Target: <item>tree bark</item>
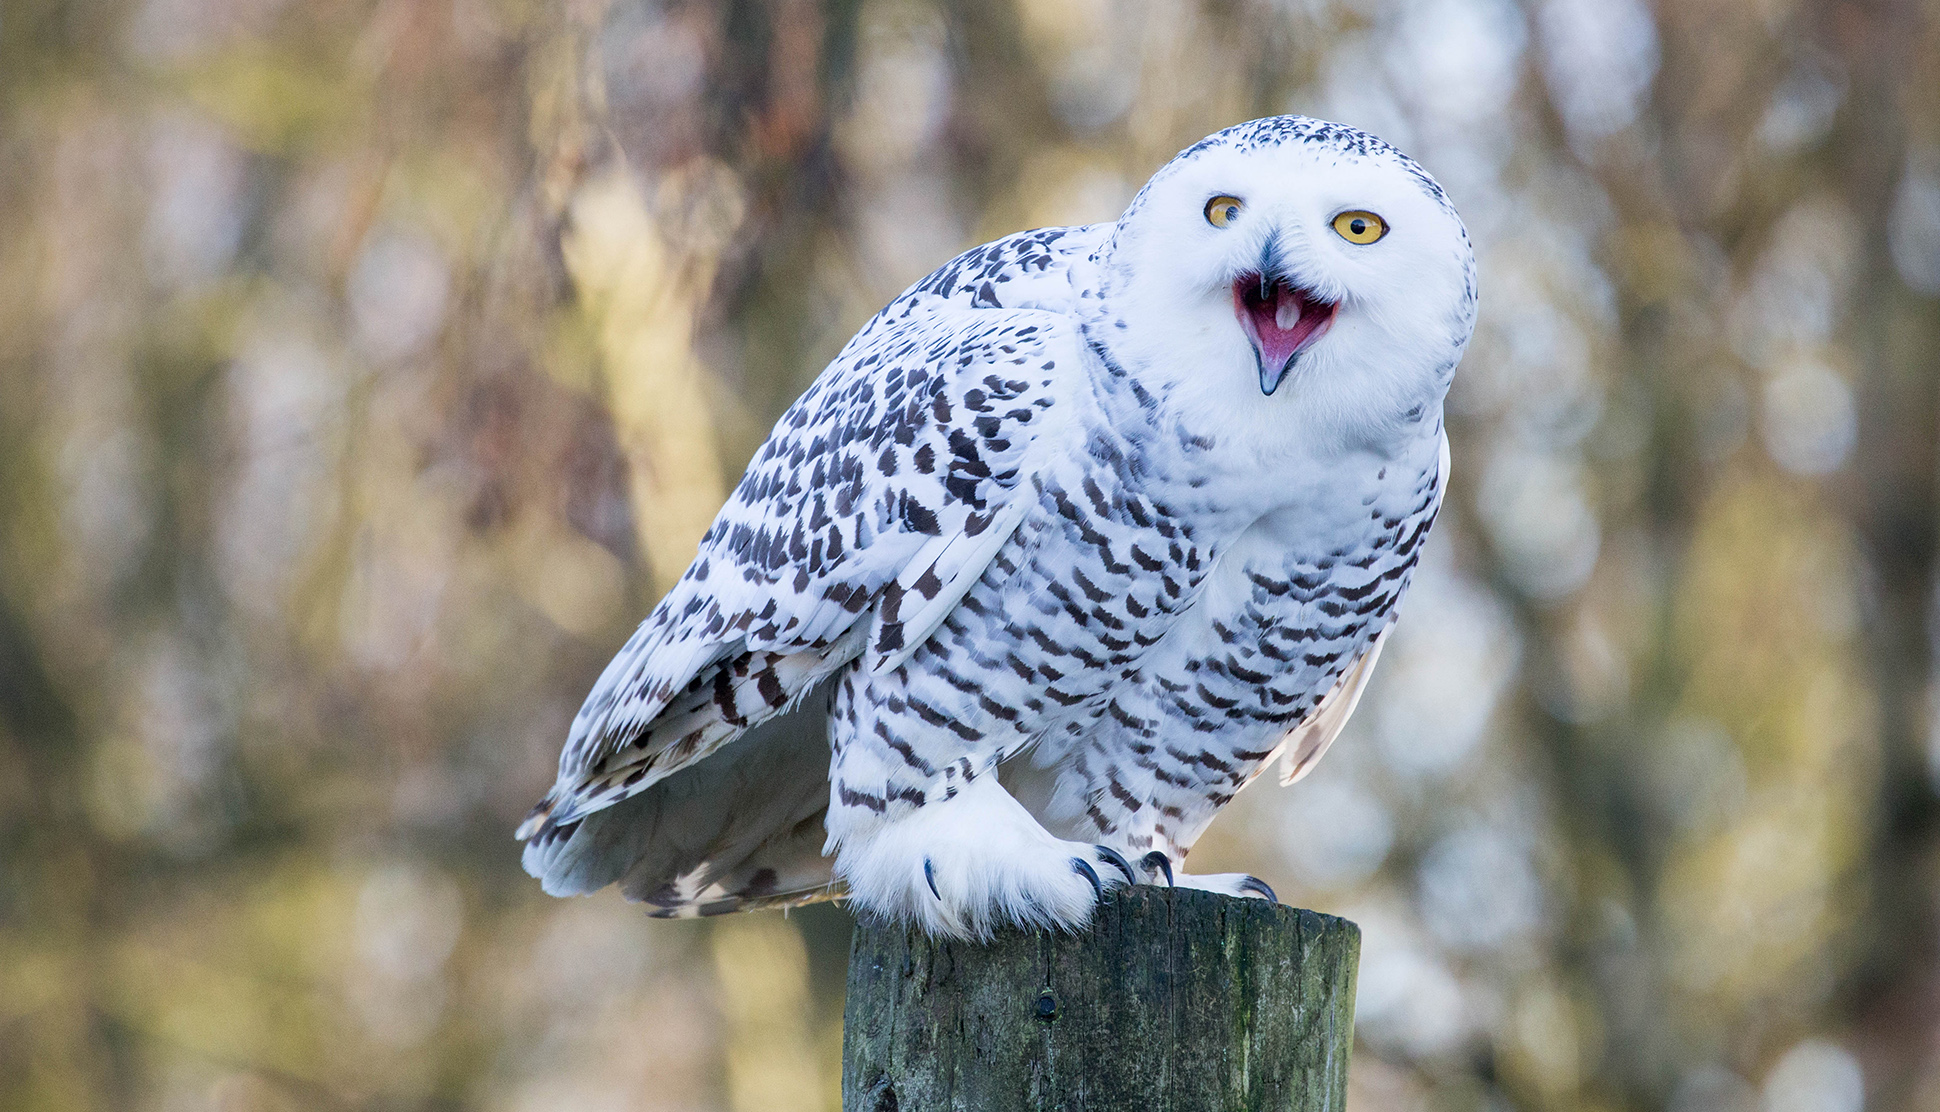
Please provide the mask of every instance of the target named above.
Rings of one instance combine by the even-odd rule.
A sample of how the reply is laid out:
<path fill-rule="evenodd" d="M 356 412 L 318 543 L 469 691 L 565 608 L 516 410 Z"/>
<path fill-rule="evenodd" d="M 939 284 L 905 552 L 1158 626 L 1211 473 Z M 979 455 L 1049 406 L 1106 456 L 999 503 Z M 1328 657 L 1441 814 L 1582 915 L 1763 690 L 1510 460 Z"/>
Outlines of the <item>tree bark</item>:
<path fill-rule="evenodd" d="M 1360 932 L 1350 921 L 1269 903 L 1190 890 L 1139 886 L 1112 895 L 1082 934 L 1006 929 L 988 943 L 930 939 L 912 927 L 864 920 L 856 927 L 849 969 L 844 1042 L 843 1099 L 844 1112 L 978 1112 L 999 1109 L 1189 1112 L 1268 1109 L 1320 1112 L 1344 1107 Z"/>

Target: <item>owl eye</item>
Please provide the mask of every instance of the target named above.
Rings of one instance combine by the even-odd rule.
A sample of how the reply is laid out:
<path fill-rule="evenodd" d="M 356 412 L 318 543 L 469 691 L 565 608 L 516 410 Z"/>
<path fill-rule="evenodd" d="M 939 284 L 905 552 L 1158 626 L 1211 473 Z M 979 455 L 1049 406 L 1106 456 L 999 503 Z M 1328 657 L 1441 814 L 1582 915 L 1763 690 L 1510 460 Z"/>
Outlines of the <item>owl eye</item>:
<path fill-rule="evenodd" d="M 1358 245 L 1370 244 L 1382 238 L 1388 232 L 1388 226 L 1380 216 L 1368 211 L 1352 210 L 1338 214 L 1332 221 L 1332 227 L 1344 239 Z"/>
<path fill-rule="evenodd" d="M 1206 220 L 1215 228 L 1225 228 L 1238 216 L 1244 206 L 1242 201 L 1235 197 L 1223 195 L 1214 197 L 1207 202 L 1204 211 Z"/>

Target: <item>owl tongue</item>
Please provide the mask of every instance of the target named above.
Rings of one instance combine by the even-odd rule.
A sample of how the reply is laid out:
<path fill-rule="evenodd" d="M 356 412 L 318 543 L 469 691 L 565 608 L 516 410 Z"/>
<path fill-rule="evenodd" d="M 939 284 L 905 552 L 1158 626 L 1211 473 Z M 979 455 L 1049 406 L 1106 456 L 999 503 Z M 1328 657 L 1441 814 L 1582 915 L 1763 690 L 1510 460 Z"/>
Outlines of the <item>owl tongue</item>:
<path fill-rule="evenodd" d="M 1236 314 L 1256 352 L 1261 388 L 1266 395 L 1273 394 L 1290 368 L 1293 359 L 1321 336 L 1332 322 L 1337 306 L 1279 280 L 1269 284 L 1257 275 L 1243 275 L 1233 286 Z"/>

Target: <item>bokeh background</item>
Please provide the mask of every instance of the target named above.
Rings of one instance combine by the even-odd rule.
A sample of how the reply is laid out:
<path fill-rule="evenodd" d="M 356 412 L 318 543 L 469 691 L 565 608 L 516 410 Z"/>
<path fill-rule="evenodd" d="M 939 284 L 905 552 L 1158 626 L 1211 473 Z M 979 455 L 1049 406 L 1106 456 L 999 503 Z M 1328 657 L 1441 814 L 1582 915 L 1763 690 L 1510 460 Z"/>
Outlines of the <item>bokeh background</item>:
<path fill-rule="evenodd" d="M 1476 238 L 1484 290 L 1482 324 L 1451 398 L 1453 494 L 1370 698 L 1327 762 L 1293 790 L 1256 785 L 1212 828 L 1194 863 L 1260 872 L 1290 901 L 1355 918 L 1366 929 L 1352 1098 L 1356 1109 L 1839 1112 L 1940 1109 L 1940 705 L 1934 658 L 1940 370 L 1940 6 L 1929 0 L 488 0 L 9 0 L 0 11 L 0 1108 L 26 1110 L 835 1109 L 847 916 L 837 907 L 667 925 L 612 897 L 552 901 L 520 872 L 510 829 L 544 788 L 570 716 L 602 664 L 673 577 L 768 425 L 871 311 L 957 250 L 1021 227 L 1109 219 L 1176 149 L 1225 124 L 1290 109 L 1361 124 L 1416 155 L 1448 186 Z"/>

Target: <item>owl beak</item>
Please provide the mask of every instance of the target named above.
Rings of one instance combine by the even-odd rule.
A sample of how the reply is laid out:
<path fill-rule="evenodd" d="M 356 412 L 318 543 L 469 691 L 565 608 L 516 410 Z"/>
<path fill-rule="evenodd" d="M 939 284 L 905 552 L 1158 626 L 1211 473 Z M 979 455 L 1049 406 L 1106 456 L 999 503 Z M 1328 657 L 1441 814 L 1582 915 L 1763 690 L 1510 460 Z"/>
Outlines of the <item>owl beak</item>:
<path fill-rule="evenodd" d="M 1322 300 L 1316 293 L 1293 285 L 1276 274 L 1267 272 L 1242 275 L 1232 286 L 1236 316 L 1255 353 L 1262 394 L 1272 396 L 1301 356 L 1327 331 L 1336 314 L 1338 303 Z"/>

